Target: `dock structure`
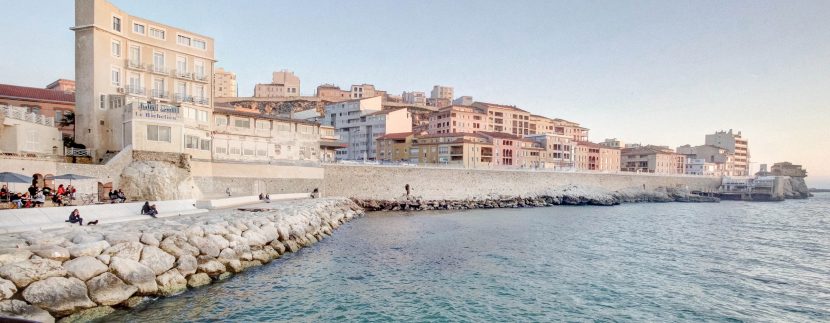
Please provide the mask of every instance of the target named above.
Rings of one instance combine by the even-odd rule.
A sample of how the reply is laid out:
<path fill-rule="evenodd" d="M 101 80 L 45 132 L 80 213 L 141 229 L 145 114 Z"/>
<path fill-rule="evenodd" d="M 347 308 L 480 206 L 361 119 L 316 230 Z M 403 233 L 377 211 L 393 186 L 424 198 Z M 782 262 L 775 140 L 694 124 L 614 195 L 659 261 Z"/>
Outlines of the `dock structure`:
<path fill-rule="evenodd" d="M 760 176 L 756 177 L 724 177 L 717 194 L 722 200 L 764 201 L 779 201 L 784 200 L 783 188 L 784 182 L 782 176 Z"/>

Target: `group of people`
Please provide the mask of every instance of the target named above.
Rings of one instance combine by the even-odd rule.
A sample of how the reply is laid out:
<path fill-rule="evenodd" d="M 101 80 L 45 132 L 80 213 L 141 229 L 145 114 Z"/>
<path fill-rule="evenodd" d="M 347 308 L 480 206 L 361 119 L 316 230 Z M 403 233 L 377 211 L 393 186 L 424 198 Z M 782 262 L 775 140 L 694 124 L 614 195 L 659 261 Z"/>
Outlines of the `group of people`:
<path fill-rule="evenodd" d="M 124 193 L 121 189 L 116 189 L 118 190 L 111 190 L 108 194 L 109 199 L 111 203 L 122 203 L 126 202 L 127 199 L 125 194 Z"/>
<path fill-rule="evenodd" d="M 44 206 L 46 201 L 51 200 L 56 206 L 62 206 L 66 204 L 66 201 L 74 199 L 76 189 L 71 185 L 65 186 L 61 183 L 54 193 L 51 187 L 45 186 L 41 189 L 35 181 L 25 192 L 13 192 L 4 184 L 0 190 L 0 201 L 9 202 L 18 208 L 27 208 L 40 207 Z"/>
<path fill-rule="evenodd" d="M 151 205 L 147 200 L 142 207 L 141 212 L 142 215 L 148 215 L 156 219 L 156 216 L 159 212 L 154 204 Z M 79 209 L 75 209 L 69 214 L 69 219 L 65 221 L 72 224 L 77 223 L 81 226 L 83 226 L 83 219 L 80 215 Z M 98 220 L 88 222 L 88 225 L 94 225 L 98 224 Z"/>

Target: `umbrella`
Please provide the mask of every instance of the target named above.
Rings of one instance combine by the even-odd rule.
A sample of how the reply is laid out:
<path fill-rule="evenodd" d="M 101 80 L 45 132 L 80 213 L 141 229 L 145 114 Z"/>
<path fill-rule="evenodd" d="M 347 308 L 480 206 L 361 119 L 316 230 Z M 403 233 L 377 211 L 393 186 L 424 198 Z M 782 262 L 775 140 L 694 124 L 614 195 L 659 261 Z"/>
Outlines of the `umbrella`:
<path fill-rule="evenodd" d="M 81 175 L 73 174 L 69 173 L 71 174 L 67 174 L 56 176 L 50 176 L 46 179 L 65 179 L 70 181 L 70 185 L 72 184 L 72 180 L 95 179 L 92 177 Z"/>
<path fill-rule="evenodd" d="M 9 187 L 9 192 L 12 192 L 8 184 L 11 183 L 31 183 L 31 177 L 11 172 L 0 172 L 0 182 L 5 182 L 8 189 Z"/>

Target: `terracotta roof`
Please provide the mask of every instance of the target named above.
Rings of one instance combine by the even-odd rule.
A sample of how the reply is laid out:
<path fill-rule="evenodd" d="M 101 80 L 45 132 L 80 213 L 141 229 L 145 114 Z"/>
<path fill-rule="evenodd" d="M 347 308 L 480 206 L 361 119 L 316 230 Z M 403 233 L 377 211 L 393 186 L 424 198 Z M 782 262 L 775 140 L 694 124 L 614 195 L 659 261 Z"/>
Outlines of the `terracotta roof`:
<path fill-rule="evenodd" d="M 522 140 L 522 138 L 518 136 L 511 134 L 499 132 L 491 132 L 479 131 L 478 133 L 491 137 L 498 138 L 502 138 L 518 140 Z"/>
<path fill-rule="evenodd" d="M 15 99 L 23 99 L 43 101 L 49 101 L 69 103 L 75 104 L 75 93 L 67 93 L 63 91 L 39 88 L 12 85 L 4 84 L 0 84 L 0 97 Z"/>
<path fill-rule="evenodd" d="M 405 139 L 409 136 L 413 135 L 413 132 L 404 132 L 402 133 L 389 133 L 377 138 L 376 140 L 393 139 Z"/>
<path fill-rule="evenodd" d="M 213 114 L 241 116 L 248 117 L 259 119 L 267 119 L 281 121 L 291 122 L 310 125 L 319 125 L 319 123 L 315 122 L 298 119 L 293 119 L 268 115 L 263 114 L 255 112 L 248 112 L 240 111 L 233 109 L 228 109 L 214 106 Z"/>

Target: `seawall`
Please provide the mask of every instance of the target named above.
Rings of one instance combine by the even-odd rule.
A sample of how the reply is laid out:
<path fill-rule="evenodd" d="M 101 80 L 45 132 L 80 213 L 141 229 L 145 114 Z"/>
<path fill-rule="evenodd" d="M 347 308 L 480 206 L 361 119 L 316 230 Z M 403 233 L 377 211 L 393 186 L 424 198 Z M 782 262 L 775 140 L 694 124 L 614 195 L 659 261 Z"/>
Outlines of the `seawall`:
<path fill-rule="evenodd" d="M 35 231 L 0 236 L 0 317 L 15 317 L 44 322 L 54 322 L 56 317 L 68 321 L 85 321 L 107 315 L 117 307 L 134 307 L 150 297 L 172 296 L 193 288 L 228 278 L 249 268 L 267 263 L 287 252 L 295 252 L 328 236 L 343 223 L 361 215 L 363 211 L 347 198 L 321 198 L 269 204 L 267 209 L 217 211 L 209 214 L 94 226 L 78 226 L 46 232 Z"/>
<path fill-rule="evenodd" d="M 399 199 L 405 195 L 404 185 L 409 184 L 412 189 L 412 194 L 423 200 L 454 200 L 477 199 L 489 196 L 533 196 L 570 187 L 576 187 L 582 190 L 609 192 L 625 190 L 636 190 L 653 191 L 661 188 L 708 191 L 716 190 L 722 181 L 717 177 L 691 176 L 668 176 L 645 174 L 576 173 L 520 170 L 485 170 L 438 168 L 349 165 L 332 164 L 324 166 L 325 172 L 322 191 L 325 196 L 341 196 L 357 199 L 392 200 Z"/>

